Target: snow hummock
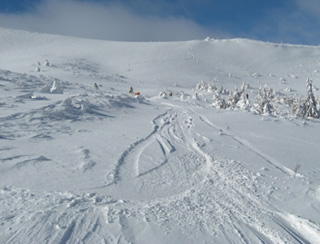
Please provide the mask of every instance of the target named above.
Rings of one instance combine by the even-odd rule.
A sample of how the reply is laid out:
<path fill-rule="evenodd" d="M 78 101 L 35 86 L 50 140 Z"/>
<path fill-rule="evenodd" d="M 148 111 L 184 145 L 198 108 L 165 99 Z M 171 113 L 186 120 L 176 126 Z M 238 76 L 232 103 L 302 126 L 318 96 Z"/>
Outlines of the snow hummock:
<path fill-rule="evenodd" d="M 318 154 L 320 149 L 319 91 L 320 47 L 300 46 L 258 42 L 244 39 L 219 40 L 207 38 L 203 40 L 183 42 L 137 43 L 111 42 L 42 34 L 0 28 L 0 118 L 1 122 L 0 139 L 0 243 L 320 243 L 320 171 Z"/>

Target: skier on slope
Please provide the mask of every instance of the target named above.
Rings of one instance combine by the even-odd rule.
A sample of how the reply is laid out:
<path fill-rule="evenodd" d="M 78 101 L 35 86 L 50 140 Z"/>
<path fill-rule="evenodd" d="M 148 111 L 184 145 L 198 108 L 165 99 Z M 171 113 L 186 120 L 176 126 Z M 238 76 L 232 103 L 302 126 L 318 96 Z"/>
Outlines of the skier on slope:
<path fill-rule="evenodd" d="M 134 88 L 130 87 L 129 92 L 130 95 L 133 95 L 133 89 Z"/>

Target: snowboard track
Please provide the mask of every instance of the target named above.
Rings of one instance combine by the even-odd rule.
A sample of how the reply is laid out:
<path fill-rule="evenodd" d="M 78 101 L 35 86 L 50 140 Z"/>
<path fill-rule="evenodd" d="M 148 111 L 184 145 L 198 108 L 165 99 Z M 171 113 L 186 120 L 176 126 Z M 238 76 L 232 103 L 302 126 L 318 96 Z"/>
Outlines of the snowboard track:
<path fill-rule="evenodd" d="M 287 242 L 300 243 L 309 243 L 306 239 L 280 216 L 276 207 L 266 204 L 268 196 L 262 196 L 262 189 L 268 187 L 263 179 L 247 168 L 240 162 L 219 157 L 205 147 L 214 148 L 214 137 L 208 147 L 207 137 L 196 131 L 198 123 L 204 123 L 210 128 L 214 128 L 218 131 L 222 130 L 203 115 L 198 114 L 191 109 L 172 107 L 152 120 L 153 131 L 134 143 L 126 150 L 122 154 L 115 167 L 113 186 L 120 189 L 130 189 L 136 197 L 134 201 L 138 201 L 143 204 L 142 209 L 130 208 L 130 212 L 135 216 L 140 216 L 141 221 L 154 222 L 163 227 L 176 229 L 186 234 L 196 229 L 201 233 L 215 237 L 219 240 L 225 240 L 231 242 L 241 239 L 245 243 L 252 242 L 283 243 Z M 246 148 L 266 161 L 286 177 L 292 176 L 291 172 L 270 157 L 264 154 L 239 137 L 228 134 L 223 134 L 231 137 L 236 144 Z M 180 180 L 185 182 L 186 188 L 172 185 L 167 186 L 177 188 L 173 190 L 169 190 L 165 196 L 159 193 L 164 190 L 159 185 L 153 184 L 153 177 L 159 178 L 166 174 L 171 175 L 176 170 L 180 171 Z M 157 144 L 160 157 L 157 164 L 146 170 L 141 169 L 148 163 L 143 160 L 144 154 L 148 154 L 148 147 Z M 176 153 L 182 149 L 190 156 L 181 168 L 173 164 L 180 159 Z M 186 167 L 195 159 L 199 160 L 198 165 L 191 170 Z M 145 199 L 145 195 L 153 195 L 153 199 Z M 273 223 L 268 226 L 264 223 Z M 162 189 L 157 193 L 158 187 Z M 149 193 L 144 195 L 144 191 Z"/>

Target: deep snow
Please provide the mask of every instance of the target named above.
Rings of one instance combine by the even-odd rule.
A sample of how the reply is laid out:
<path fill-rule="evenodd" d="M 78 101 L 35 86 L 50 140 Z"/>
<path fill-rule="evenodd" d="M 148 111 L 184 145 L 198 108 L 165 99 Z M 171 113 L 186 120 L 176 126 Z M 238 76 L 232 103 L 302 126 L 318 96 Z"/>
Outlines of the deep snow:
<path fill-rule="evenodd" d="M 306 96 L 306 81 L 309 77 L 313 82 L 315 95 L 319 97 L 320 77 L 320 47 L 266 43 L 240 39 L 224 40 L 211 40 L 164 43 L 131 43 L 102 41 L 41 34 L 0 28 L 0 239 L 0 243 L 320 243 L 320 168 L 319 163 L 320 139 L 320 120 L 313 118 L 299 118 L 293 115 L 290 106 L 284 102 L 285 98 Z M 240 89 L 242 83 L 246 83 L 247 107 L 220 109 L 213 106 L 215 90 L 223 87 L 230 92 L 236 87 Z M 275 91 L 274 110 L 271 114 L 261 114 L 253 107 L 260 88 L 267 85 Z M 130 87 L 140 92 L 139 96 L 129 94 Z"/>

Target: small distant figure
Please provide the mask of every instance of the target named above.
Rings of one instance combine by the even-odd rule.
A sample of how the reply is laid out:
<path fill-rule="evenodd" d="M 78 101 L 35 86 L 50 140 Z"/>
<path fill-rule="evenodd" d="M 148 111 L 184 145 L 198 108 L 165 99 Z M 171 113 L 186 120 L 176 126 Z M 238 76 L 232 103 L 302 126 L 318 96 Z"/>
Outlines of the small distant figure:
<path fill-rule="evenodd" d="M 249 97 L 249 96 L 247 93 L 246 95 L 247 101 Z"/>
<path fill-rule="evenodd" d="M 95 88 L 98 89 L 99 89 L 98 85 L 96 84 L 98 83 L 94 83 Z"/>
<path fill-rule="evenodd" d="M 173 95 L 172 92 L 169 92 L 169 96 L 172 96 Z"/>
<path fill-rule="evenodd" d="M 133 89 L 134 88 L 130 87 L 129 92 L 130 95 L 134 94 L 133 93 Z"/>
<path fill-rule="evenodd" d="M 136 92 L 135 95 L 138 95 L 136 96 L 140 95 L 140 92 Z"/>

